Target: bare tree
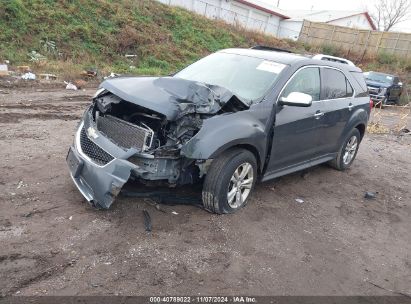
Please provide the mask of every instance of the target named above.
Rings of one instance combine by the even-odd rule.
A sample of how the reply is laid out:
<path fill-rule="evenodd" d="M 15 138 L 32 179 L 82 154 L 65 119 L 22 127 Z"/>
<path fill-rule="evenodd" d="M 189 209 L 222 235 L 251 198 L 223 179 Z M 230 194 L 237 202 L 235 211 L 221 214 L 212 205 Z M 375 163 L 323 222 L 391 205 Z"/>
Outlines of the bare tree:
<path fill-rule="evenodd" d="M 371 14 L 371 17 L 379 30 L 384 31 L 389 31 L 395 25 L 403 21 L 410 16 L 411 0 L 378 0 L 374 7 L 374 13 Z"/>

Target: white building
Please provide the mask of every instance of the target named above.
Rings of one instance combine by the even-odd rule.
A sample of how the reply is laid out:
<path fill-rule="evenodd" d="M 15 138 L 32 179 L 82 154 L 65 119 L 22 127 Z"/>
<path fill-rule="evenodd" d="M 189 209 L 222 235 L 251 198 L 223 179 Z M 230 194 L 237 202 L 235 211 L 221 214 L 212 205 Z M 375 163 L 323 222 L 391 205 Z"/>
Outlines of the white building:
<path fill-rule="evenodd" d="M 319 11 L 293 10 L 283 11 L 279 9 L 274 4 L 268 4 L 259 0 L 157 0 L 165 4 L 180 6 L 212 19 L 221 19 L 231 24 L 238 24 L 248 29 L 260 31 L 280 38 L 298 39 L 304 19 L 315 22 L 323 22 L 331 24 L 363 29 L 371 29 L 375 30 L 376 28 L 367 12 L 349 11 Z"/>
<path fill-rule="evenodd" d="M 376 30 L 376 27 L 369 15 L 368 12 L 350 11 L 317 10 L 289 10 L 284 13 L 291 18 L 282 20 L 279 36 L 281 38 L 297 39 L 304 20 L 315 22 L 320 22 L 353 28 L 369 30 Z"/>
<path fill-rule="evenodd" d="M 277 9 L 273 6 L 257 0 L 157 0 L 165 4 L 180 6 L 210 18 L 217 19 L 221 19 L 231 24 L 238 24 L 246 28 L 259 31 L 278 37 L 280 29 L 280 22 L 285 19 L 290 18 Z"/>

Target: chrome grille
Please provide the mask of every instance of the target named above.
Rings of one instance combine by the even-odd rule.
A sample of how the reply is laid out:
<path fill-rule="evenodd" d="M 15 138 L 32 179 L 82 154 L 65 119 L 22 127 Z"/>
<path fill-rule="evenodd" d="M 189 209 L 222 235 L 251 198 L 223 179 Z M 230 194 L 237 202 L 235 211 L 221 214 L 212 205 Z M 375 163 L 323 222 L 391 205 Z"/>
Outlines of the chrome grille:
<path fill-rule="evenodd" d="M 80 132 L 80 144 L 82 152 L 98 165 L 104 165 L 108 163 L 115 158 L 113 158 L 113 157 L 102 149 L 88 138 L 86 131 L 84 127 L 83 126 Z"/>
<path fill-rule="evenodd" d="M 99 116 L 97 120 L 97 129 L 114 142 L 120 146 L 128 149 L 133 147 L 141 151 L 148 149 L 151 145 L 153 136 L 153 131 L 149 128 L 144 128 L 130 123 L 110 115 L 106 115 L 104 116 Z"/>
<path fill-rule="evenodd" d="M 368 89 L 370 94 L 374 94 L 378 95 L 379 91 L 379 88 L 372 87 L 368 86 Z"/>

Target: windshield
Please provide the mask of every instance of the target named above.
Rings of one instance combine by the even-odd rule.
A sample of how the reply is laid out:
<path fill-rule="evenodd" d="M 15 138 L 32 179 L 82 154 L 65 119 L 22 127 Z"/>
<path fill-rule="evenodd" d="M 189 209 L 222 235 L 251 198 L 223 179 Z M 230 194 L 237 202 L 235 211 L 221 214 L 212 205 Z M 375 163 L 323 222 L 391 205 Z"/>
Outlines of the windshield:
<path fill-rule="evenodd" d="M 364 75 L 367 80 L 375 81 L 376 82 L 392 84 L 393 80 L 393 76 L 381 73 L 369 72 L 365 72 Z"/>
<path fill-rule="evenodd" d="M 229 90 L 235 95 L 240 98 L 252 101 L 262 98 L 273 84 L 279 74 L 285 67 L 285 65 L 271 61 L 257 58 L 234 54 L 222 53 L 214 53 L 194 63 L 178 73 L 174 77 L 190 80 L 223 87 Z"/>

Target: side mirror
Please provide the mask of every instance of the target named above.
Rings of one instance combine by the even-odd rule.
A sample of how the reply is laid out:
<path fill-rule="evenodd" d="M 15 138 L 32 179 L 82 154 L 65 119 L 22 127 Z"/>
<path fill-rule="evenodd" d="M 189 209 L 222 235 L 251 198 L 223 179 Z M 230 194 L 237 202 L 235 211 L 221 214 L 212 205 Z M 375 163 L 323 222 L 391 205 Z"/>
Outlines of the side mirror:
<path fill-rule="evenodd" d="M 298 92 L 292 92 L 286 97 L 281 97 L 279 100 L 280 104 L 283 105 L 293 106 L 302 107 L 308 107 L 312 105 L 312 97 L 309 95 L 304 93 Z"/>

